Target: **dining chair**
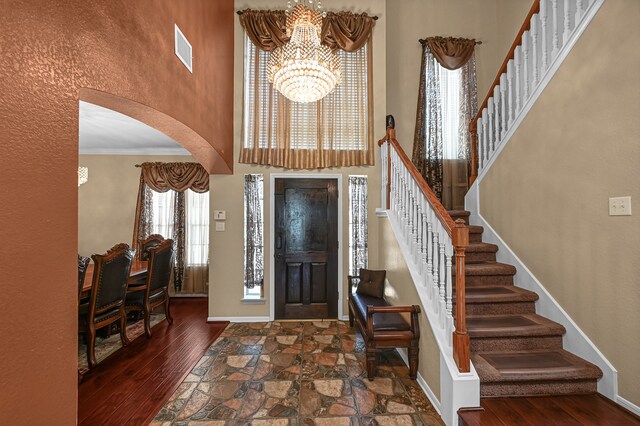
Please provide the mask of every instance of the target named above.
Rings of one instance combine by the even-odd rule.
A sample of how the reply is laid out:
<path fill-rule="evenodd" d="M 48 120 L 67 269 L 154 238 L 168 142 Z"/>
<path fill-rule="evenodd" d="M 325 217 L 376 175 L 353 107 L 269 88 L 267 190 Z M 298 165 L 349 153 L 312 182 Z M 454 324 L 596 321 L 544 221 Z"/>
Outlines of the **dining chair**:
<path fill-rule="evenodd" d="M 87 268 L 90 262 L 90 258 L 82 256 L 78 254 L 78 299 L 79 303 L 87 302 L 82 300 L 82 291 L 86 274 Z"/>
<path fill-rule="evenodd" d="M 165 240 L 163 236 L 159 234 L 152 234 L 145 239 L 140 241 L 140 260 L 149 261 L 149 256 L 148 249 L 155 247 Z"/>
<path fill-rule="evenodd" d="M 170 313 L 170 300 L 168 289 L 174 262 L 174 243 L 172 239 L 165 239 L 156 246 L 148 249 L 149 258 L 147 278 L 145 284 L 138 286 L 130 286 L 126 296 L 125 308 L 127 312 L 134 311 L 142 311 L 144 316 L 144 323 L 145 333 L 148 338 L 152 336 L 150 320 L 152 310 L 160 305 L 164 305 L 165 312 L 167 321 L 172 324 L 173 320 Z"/>
<path fill-rule="evenodd" d="M 132 249 L 126 244 L 122 243 L 114 246 L 104 255 L 95 254 L 91 256 L 95 265 L 92 280 L 92 286 L 89 301 L 79 306 L 79 332 L 84 333 L 86 337 L 87 353 L 89 368 L 94 368 L 97 363 L 95 357 L 95 346 L 96 330 L 119 321 L 120 325 L 120 337 L 124 347 L 130 342 L 126 335 L 126 313 L 124 304 L 131 265 L 136 251 Z"/>

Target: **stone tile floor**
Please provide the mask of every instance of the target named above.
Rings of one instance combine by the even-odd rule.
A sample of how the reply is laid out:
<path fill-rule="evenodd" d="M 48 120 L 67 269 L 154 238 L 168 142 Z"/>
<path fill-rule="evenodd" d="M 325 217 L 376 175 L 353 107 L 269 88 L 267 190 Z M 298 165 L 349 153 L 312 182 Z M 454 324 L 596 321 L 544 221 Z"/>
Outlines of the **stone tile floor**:
<path fill-rule="evenodd" d="M 216 426 L 271 425 L 283 426 L 322 425 L 443 425 L 441 419 L 416 382 L 408 378 L 408 369 L 395 351 L 385 351 L 380 356 L 377 377 L 372 381 L 367 380 L 364 345 L 361 335 L 342 321 L 305 322 L 233 323 L 216 340 L 150 424 L 154 426 Z"/>

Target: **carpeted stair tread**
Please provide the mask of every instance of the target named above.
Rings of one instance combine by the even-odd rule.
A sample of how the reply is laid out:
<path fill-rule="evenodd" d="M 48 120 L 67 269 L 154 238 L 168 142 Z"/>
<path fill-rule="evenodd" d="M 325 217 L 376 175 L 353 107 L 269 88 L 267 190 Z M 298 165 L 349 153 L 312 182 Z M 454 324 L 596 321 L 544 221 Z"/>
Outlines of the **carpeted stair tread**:
<path fill-rule="evenodd" d="M 474 263 L 465 265 L 465 276 L 480 276 L 503 275 L 515 275 L 517 271 L 513 265 L 506 264 L 498 262 L 484 262 L 480 263 Z M 454 277 L 456 272 L 454 268 L 452 271 Z"/>
<path fill-rule="evenodd" d="M 482 383 L 534 382 L 553 381 L 569 381 L 596 380 L 602 377 L 602 372 L 597 366 L 562 349 L 546 350 L 531 350 L 519 352 L 481 352 L 472 354 L 471 358 Z"/>
<path fill-rule="evenodd" d="M 533 302 L 537 301 L 539 297 L 537 293 L 515 286 L 495 286 L 491 287 L 470 287 L 466 289 L 466 304 L 504 303 Z"/>
<path fill-rule="evenodd" d="M 469 220 L 470 212 L 465 210 L 450 210 L 448 212 L 451 217 L 454 221 L 458 219 L 463 219 L 467 225 L 468 223 L 469 225 Z"/>
<path fill-rule="evenodd" d="M 467 316 L 467 324 L 468 332 L 471 338 L 498 338 L 521 337 L 552 336 L 559 336 L 564 334 L 566 330 L 562 325 L 536 314 L 509 314 L 505 315 L 471 315 Z"/>
<path fill-rule="evenodd" d="M 468 245 L 465 251 L 468 253 L 484 252 L 497 253 L 498 249 L 498 246 L 494 244 L 481 242 L 473 242 Z"/>
<path fill-rule="evenodd" d="M 467 228 L 469 229 L 469 233 L 472 234 L 481 234 L 484 232 L 484 228 L 482 226 L 474 225 L 468 225 Z"/>

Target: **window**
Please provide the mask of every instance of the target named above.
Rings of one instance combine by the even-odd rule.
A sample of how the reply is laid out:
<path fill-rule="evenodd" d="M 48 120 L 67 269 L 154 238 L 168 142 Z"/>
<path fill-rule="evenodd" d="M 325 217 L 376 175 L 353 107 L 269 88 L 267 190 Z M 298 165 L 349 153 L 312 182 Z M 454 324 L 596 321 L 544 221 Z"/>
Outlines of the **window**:
<path fill-rule="evenodd" d="M 245 298 L 260 298 L 262 294 L 264 275 L 264 258 L 263 211 L 264 207 L 263 190 L 263 174 L 245 174 L 244 223 L 244 239 L 245 243 L 244 250 L 244 280 Z"/>
<path fill-rule="evenodd" d="M 340 166 L 373 165 L 373 137 L 370 126 L 370 85 L 369 44 L 354 52 L 336 51 L 342 62 L 341 84 L 330 94 L 319 102 L 303 104 L 289 101 L 277 92 L 268 81 L 267 66 L 270 53 L 257 48 L 245 33 L 243 143 L 240 162 L 245 163 L 265 164 L 295 168 L 310 168 Z"/>
<path fill-rule="evenodd" d="M 368 207 L 367 194 L 368 188 L 366 176 L 349 176 L 348 186 L 349 196 L 349 275 L 359 275 L 359 268 L 366 268 L 368 264 L 368 224 L 367 215 Z"/>
<path fill-rule="evenodd" d="M 185 191 L 186 217 L 187 215 L 185 236 L 186 240 L 186 264 L 195 266 L 198 265 L 202 266 L 208 265 L 209 261 L 209 192 L 203 193 L 197 193 L 190 190 Z"/>
<path fill-rule="evenodd" d="M 436 68 L 440 75 L 440 91 L 442 98 L 442 121 L 443 129 L 442 133 L 443 147 L 443 159 L 456 159 L 460 158 L 459 154 L 460 146 L 459 128 L 460 122 L 460 101 L 461 69 L 451 71 L 439 65 Z"/>
<path fill-rule="evenodd" d="M 185 201 L 185 257 L 187 266 L 201 266 L 208 265 L 209 249 L 209 192 L 197 193 L 189 189 L 184 193 Z M 166 238 L 174 238 L 175 218 L 175 212 L 177 195 L 175 191 L 170 190 L 163 193 L 152 191 L 153 218 L 152 227 L 152 233 L 161 235 Z"/>

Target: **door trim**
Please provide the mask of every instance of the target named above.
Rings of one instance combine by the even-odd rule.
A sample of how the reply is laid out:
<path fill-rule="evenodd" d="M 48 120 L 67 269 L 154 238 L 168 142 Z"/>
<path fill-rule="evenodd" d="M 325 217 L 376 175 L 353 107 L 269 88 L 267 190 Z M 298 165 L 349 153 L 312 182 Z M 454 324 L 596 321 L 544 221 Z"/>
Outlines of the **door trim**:
<path fill-rule="evenodd" d="M 274 233 L 275 235 L 275 179 L 336 179 L 338 191 L 337 203 L 338 227 L 337 231 L 338 243 L 338 260 L 337 264 L 338 284 L 338 320 L 341 320 L 343 315 L 343 285 L 342 281 L 343 273 L 343 252 L 344 244 L 342 240 L 343 232 L 343 207 L 342 203 L 343 189 L 342 183 L 343 179 L 343 174 L 308 174 L 270 173 L 269 206 L 269 262 L 269 311 L 270 321 L 274 321 L 275 315 L 275 265 L 273 253 L 273 248 L 275 245 Z"/>

